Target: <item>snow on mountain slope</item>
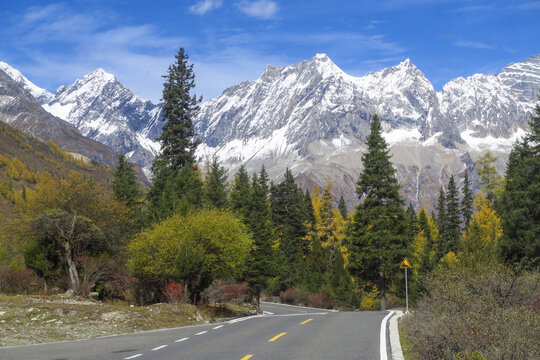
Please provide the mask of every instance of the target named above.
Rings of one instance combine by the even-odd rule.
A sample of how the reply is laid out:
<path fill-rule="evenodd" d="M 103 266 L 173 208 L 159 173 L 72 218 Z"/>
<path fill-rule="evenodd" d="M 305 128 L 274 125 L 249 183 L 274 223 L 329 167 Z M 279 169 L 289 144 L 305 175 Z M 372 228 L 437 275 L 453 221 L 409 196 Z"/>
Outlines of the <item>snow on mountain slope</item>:
<path fill-rule="evenodd" d="M 121 84 L 114 76 L 101 69 L 97 69 L 71 85 L 63 86 L 58 89 L 53 100 L 43 105 L 46 110 L 76 126 L 83 135 L 112 147 L 117 151 L 127 154 L 128 160 L 137 164 L 144 170 L 146 175 L 150 176 L 150 166 L 154 156 L 160 151 L 160 145 L 153 140 L 161 133 L 162 122 L 158 121 L 160 114 L 160 107 L 142 99 L 135 95 Z"/>
<path fill-rule="evenodd" d="M 0 61 L 0 69 L 9 75 L 14 81 L 32 94 L 40 103 L 52 101 L 54 95 L 44 89 L 40 88 L 31 82 L 16 69 L 4 62 Z"/>

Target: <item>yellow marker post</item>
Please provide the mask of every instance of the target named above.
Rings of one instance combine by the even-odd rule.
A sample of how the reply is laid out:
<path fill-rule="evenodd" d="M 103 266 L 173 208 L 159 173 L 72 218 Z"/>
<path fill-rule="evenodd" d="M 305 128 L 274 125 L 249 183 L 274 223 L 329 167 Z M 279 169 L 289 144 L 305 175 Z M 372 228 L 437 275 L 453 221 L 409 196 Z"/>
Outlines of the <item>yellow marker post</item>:
<path fill-rule="evenodd" d="M 407 273 L 407 269 L 412 267 L 411 266 L 411 265 L 406 256 L 400 266 L 401 269 L 402 267 L 405 271 L 405 278 L 406 296 L 406 310 L 405 314 L 409 314 L 408 307 L 408 292 Z"/>
<path fill-rule="evenodd" d="M 267 341 L 272 342 L 273 342 L 282 336 L 286 334 L 286 332 L 282 332 L 284 333 L 279 334 L 272 338 Z"/>
<path fill-rule="evenodd" d="M 303 325 L 313 320 L 311 317 L 310 319 L 308 319 L 300 323 L 302 325 Z"/>

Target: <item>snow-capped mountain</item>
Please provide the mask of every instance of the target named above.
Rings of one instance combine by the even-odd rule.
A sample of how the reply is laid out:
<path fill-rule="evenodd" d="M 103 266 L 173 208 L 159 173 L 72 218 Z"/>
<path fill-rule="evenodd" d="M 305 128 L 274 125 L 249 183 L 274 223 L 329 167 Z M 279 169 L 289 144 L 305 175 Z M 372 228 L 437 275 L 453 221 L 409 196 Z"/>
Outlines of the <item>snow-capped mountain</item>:
<path fill-rule="evenodd" d="M 72 124 L 85 136 L 114 148 L 117 152 L 124 152 L 129 160 L 142 168 L 146 175 L 150 175 L 150 166 L 154 157 L 160 150 L 159 144 L 153 141 L 161 132 L 162 122 L 159 121 L 160 107 L 142 99 L 123 86 L 113 75 L 106 72 L 102 69 L 98 69 L 71 84 L 60 87 L 56 92 L 53 99 L 43 104 L 44 109 Z"/>
<path fill-rule="evenodd" d="M 204 102 L 195 123 L 196 131 L 202 143 L 197 152 L 201 159 L 216 154 L 232 175 L 242 163 L 251 171 L 257 171 L 263 163 L 273 178 L 279 178 L 289 166 L 305 187 L 333 182 L 337 194 L 341 193 L 352 202 L 356 197 L 354 189 L 361 167 L 361 157 L 371 118 L 375 113 L 381 118 L 404 194 L 412 202 L 430 207 L 430 201 L 437 196 L 439 186 L 446 183 L 450 174 L 474 173 L 475 161 L 483 150 L 490 149 L 500 157 L 499 170 L 504 172 L 504 162 L 513 142 L 525 133 L 529 116 L 533 111 L 540 88 L 540 54 L 522 62 L 508 65 L 498 74 L 480 74 L 452 80 L 438 93 L 422 72 L 408 59 L 393 67 L 355 77 L 346 74 L 324 54 L 318 54 L 310 60 L 284 67 L 267 66 L 259 79 L 240 83 L 227 89 L 218 97 Z M 12 76 L 41 100 L 47 110 L 74 125 L 85 135 L 126 153 L 130 159 L 148 172 L 154 155 L 159 151 L 159 144 L 154 141 L 161 131 L 160 106 L 139 98 L 117 81 L 114 76 L 99 69 L 72 84 L 60 87 L 52 98 L 18 73 Z"/>
<path fill-rule="evenodd" d="M 37 86 L 27 79 L 21 72 L 4 62 L 0 61 L 0 70 L 4 71 L 8 75 L 19 85 L 29 92 L 41 103 L 45 103 L 53 100 L 55 96 L 48 91 Z"/>

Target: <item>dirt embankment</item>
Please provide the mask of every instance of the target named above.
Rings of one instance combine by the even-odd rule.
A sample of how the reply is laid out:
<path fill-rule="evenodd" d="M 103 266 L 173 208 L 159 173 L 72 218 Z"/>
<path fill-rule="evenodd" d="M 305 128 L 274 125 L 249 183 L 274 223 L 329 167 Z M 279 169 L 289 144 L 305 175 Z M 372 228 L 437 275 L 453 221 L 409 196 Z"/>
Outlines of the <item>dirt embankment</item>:
<path fill-rule="evenodd" d="M 0 295 L 0 347 L 96 337 L 105 335 L 127 333 L 163 328 L 169 328 L 215 321 L 218 316 L 212 309 L 200 309 L 192 305 L 184 304 L 158 304 L 141 307 L 118 303 L 109 304 L 96 301 L 79 300 L 58 296 L 50 297 L 28 296 L 14 296 Z M 241 315 L 250 309 L 240 307 L 227 309 L 226 315 Z"/>

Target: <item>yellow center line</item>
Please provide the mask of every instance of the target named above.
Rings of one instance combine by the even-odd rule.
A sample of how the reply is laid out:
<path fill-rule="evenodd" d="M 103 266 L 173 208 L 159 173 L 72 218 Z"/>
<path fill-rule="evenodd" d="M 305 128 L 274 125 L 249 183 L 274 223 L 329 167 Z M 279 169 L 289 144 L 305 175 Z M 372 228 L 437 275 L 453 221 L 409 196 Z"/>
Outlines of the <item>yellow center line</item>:
<path fill-rule="evenodd" d="M 249 354 L 251 355 L 247 355 L 240 360 L 247 360 L 251 358 L 252 356 L 253 358 L 253 354 Z"/>
<path fill-rule="evenodd" d="M 312 320 L 314 319 L 311 318 L 309 319 L 308 319 L 300 323 L 301 325 L 302 323 L 302 325 L 307 323 Z"/>
<path fill-rule="evenodd" d="M 321 315 L 325 315 L 329 313 L 327 312 L 323 312 L 325 313 L 321 313 Z"/>
<path fill-rule="evenodd" d="M 286 332 L 282 332 L 284 333 L 279 334 L 272 338 L 267 341 L 272 342 L 273 342 L 282 336 L 286 334 Z"/>

